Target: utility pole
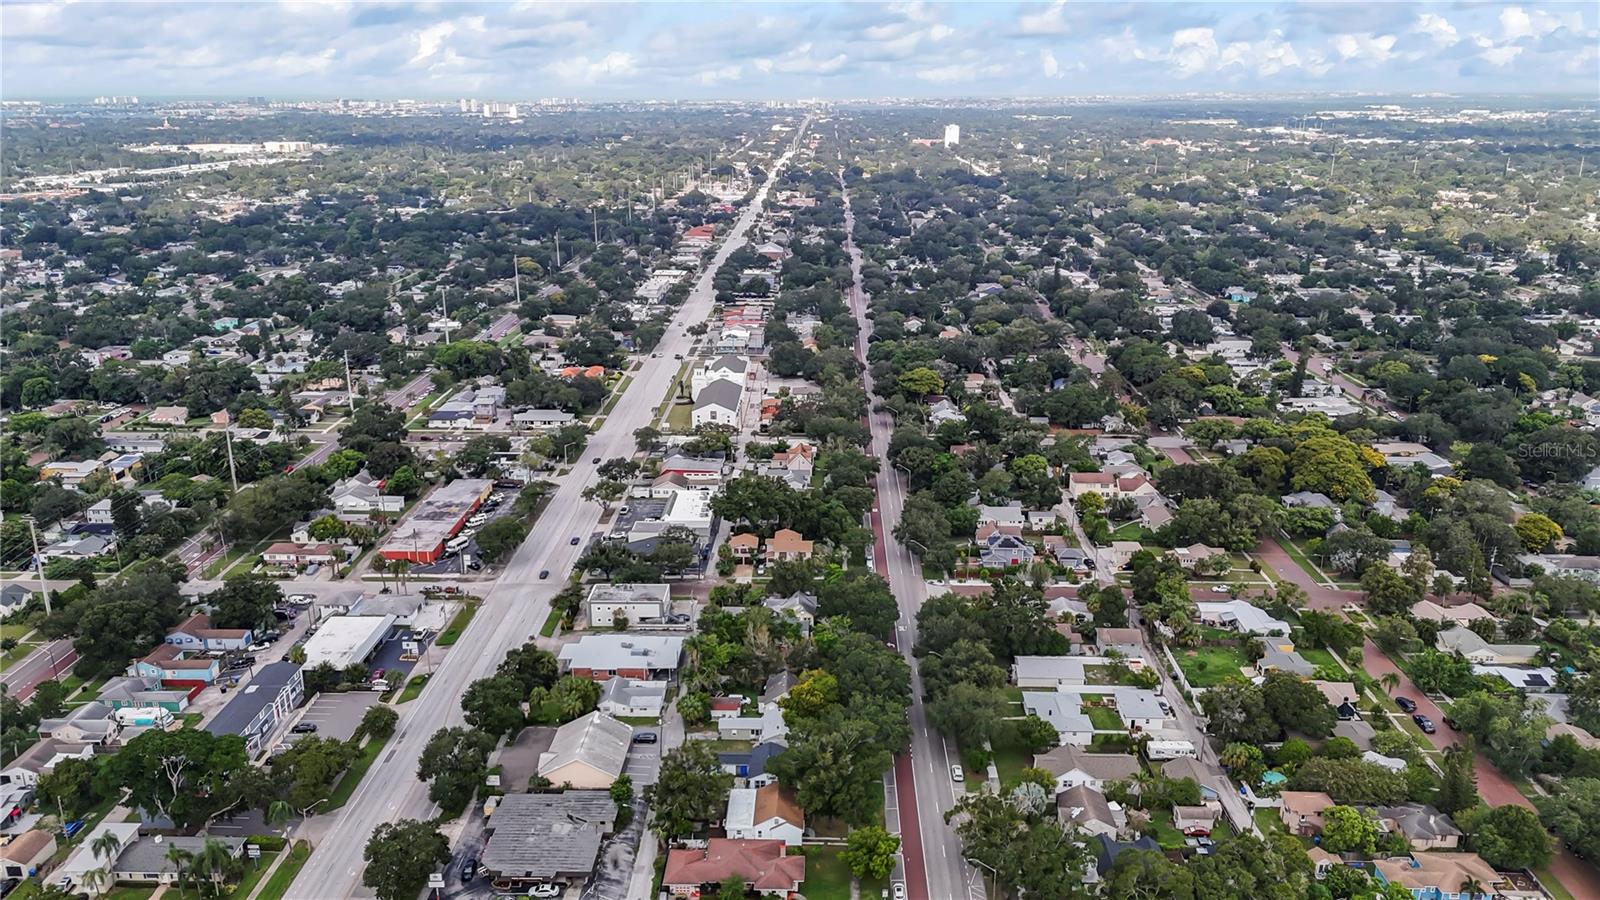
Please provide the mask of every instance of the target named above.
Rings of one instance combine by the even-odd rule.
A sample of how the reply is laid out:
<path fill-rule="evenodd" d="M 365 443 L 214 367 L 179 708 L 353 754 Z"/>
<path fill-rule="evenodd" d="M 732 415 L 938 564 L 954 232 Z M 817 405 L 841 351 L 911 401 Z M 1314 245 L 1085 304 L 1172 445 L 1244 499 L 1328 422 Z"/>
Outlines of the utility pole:
<path fill-rule="evenodd" d="M 520 271 L 518 267 L 518 257 L 513 255 L 513 262 L 515 300 L 520 304 Z"/>
<path fill-rule="evenodd" d="M 593 233 L 593 241 L 597 248 L 599 243 L 598 232 L 597 206 L 591 206 Z"/>
<path fill-rule="evenodd" d="M 445 344 L 450 342 L 449 331 L 449 319 L 447 299 L 447 291 L 440 291 L 440 297 Z"/>
<path fill-rule="evenodd" d="M 353 407 L 355 397 L 353 387 L 353 382 L 350 365 L 348 350 L 343 353 L 343 358 L 347 395 L 347 403 Z"/>
<path fill-rule="evenodd" d="M 232 484 L 232 493 L 237 494 L 239 489 L 234 459 L 231 432 L 231 427 L 225 429 L 225 439 L 231 484 Z"/>
<path fill-rule="evenodd" d="M 559 241 L 559 231 L 557 230 L 554 237 L 555 243 L 555 261 L 557 273 L 562 269 Z"/>
<path fill-rule="evenodd" d="M 36 529 L 34 516 L 29 515 L 24 517 L 28 523 L 33 550 L 33 560 L 36 574 L 39 584 L 39 590 L 43 598 L 47 615 L 53 614 L 50 597 L 46 585 Z"/>

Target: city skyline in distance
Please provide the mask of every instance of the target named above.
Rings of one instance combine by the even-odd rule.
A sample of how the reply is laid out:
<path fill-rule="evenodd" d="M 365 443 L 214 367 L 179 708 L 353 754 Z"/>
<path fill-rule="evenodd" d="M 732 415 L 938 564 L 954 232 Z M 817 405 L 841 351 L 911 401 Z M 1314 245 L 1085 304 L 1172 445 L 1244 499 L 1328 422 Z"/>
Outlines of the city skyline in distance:
<path fill-rule="evenodd" d="M 1592 5 L 1533 3 L 1502 6 L 1447 6 L 1416 4 L 826 4 L 376 4 L 336 3 L 6 4 L 0 10 L 7 51 L 0 65 L 7 100 L 129 95 L 175 98 L 334 98 L 570 97 L 581 100 L 712 100 L 1120 96 L 1234 93 L 1524 93 L 1593 96 L 1600 63 L 1600 15 Z"/>

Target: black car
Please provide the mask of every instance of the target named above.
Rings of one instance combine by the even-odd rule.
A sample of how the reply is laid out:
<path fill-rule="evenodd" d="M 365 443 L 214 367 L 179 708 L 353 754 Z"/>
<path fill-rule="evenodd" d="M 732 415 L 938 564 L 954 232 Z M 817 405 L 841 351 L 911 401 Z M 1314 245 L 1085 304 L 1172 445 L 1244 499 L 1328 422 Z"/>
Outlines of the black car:
<path fill-rule="evenodd" d="M 308 734 L 317 732 L 318 728 L 317 723 L 307 722 L 299 722 L 290 730 L 294 733 L 299 734 Z"/>
<path fill-rule="evenodd" d="M 597 465 L 601 463 L 602 459 L 600 457 L 596 457 L 592 459 L 592 463 Z"/>
<path fill-rule="evenodd" d="M 1412 716 L 1413 720 L 1422 731 L 1427 734 L 1434 734 L 1436 731 L 1436 727 L 1430 718 L 1425 715 L 1419 713 Z"/>
<path fill-rule="evenodd" d="M 575 546 L 580 543 L 580 537 L 575 536 L 570 539 L 570 545 Z"/>
<path fill-rule="evenodd" d="M 659 739 L 657 733 L 653 732 L 639 732 L 632 735 L 632 742 L 636 744 L 653 744 L 657 743 Z"/>
<path fill-rule="evenodd" d="M 1452 730 L 1455 731 L 1460 731 L 1460 726 L 1457 720 L 1449 716 L 1445 716 L 1443 719 L 1444 724 Z"/>
<path fill-rule="evenodd" d="M 474 857 L 469 857 L 463 860 L 459 872 L 459 878 L 463 884 L 469 883 L 476 878 L 478 871 L 478 860 Z"/>
<path fill-rule="evenodd" d="M 547 579 L 550 573 L 550 570 L 541 570 L 538 577 L 542 580 Z"/>
<path fill-rule="evenodd" d="M 1403 696 L 1399 696 L 1394 698 L 1396 705 L 1403 711 L 1407 713 L 1414 713 L 1417 708 L 1416 703 L 1409 698 Z"/>

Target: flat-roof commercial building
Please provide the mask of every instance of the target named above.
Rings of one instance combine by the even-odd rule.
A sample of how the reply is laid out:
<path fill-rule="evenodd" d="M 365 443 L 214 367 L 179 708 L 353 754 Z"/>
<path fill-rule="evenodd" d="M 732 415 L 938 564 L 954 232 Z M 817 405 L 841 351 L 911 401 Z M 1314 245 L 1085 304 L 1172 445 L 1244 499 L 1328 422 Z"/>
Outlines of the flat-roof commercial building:
<path fill-rule="evenodd" d="M 446 542 L 452 538 L 493 491 L 493 481 L 486 479 L 458 479 L 435 490 L 425 497 L 397 524 L 380 550 L 382 557 L 392 560 L 406 560 L 416 563 L 431 563 L 444 554 Z"/>
<path fill-rule="evenodd" d="M 280 722 L 304 701 L 304 682 L 301 667 L 293 662 L 284 661 L 267 665 L 254 675 L 243 689 L 237 691 L 227 705 L 205 726 L 205 730 L 217 736 L 238 735 L 245 739 L 247 752 L 252 757 L 260 753 Z"/>
<path fill-rule="evenodd" d="M 396 621 L 395 615 L 367 616 L 342 615 L 328 618 L 303 645 L 305 656 L 304 667 L 313 668 L 326 662 L 340 669 L 353 664 L 365 662 L 389 634 Z"/>
<path fill-rule="evenodd" d="M 661 619 L 671 610 L 670 587 L 665 584 L 597 584 L 592 586 L 586 602 L 587 619 L 592 627 L 612 627 L 619 615 L 627 622 L 636 623 L 646 619 Z"/>
<path fill-rule="evenodd" d="M 491 832 L 481 858 L 483 868 L 495 882 L 510 882 L 514 888 L 534 883 L 582 881 L 594 869 L 604 837 L 614 829 L 617 807 L 606 790 L 569 790 L 556 793 L 504 794 L 488 823 Z"/>

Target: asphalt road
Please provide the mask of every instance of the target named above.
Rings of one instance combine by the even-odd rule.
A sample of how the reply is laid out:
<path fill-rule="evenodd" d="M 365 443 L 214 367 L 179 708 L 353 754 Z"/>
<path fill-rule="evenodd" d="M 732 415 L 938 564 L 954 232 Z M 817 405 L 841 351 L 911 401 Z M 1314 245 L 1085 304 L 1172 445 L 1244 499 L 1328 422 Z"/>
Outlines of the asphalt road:
<path fill-rule="evenodd" d="M 631 456 L 635 450 L 633 431 L 649 423 L 661 398 L 661 387 L 671 382 L 681 364 L 672 357 L 687 351 L 692 341 L 685 328 L 709 316 L 714 296 L 713 277 L 723 261 L 744 243 L 746 233 L 763 208 L 771 186 L 792 155 L 792 150 L 780 159 L 674 317 L 654 356 L 643 359 L 633 380 L 571 471 L 563 477 L 553 498 L 497 581 L 487 587 L 485 602 L 453 652 L 447 654 L 420 697 L 399 708 L 401 719 L 391 745 L 348 803 L 322 828 L 313 853 L 286 895 L 289 900 L 311 900 L 372 895 L 360 884 L 363 849 L 378 824 L 402 818 L 425 819 L 437 813 L 415 771 L 423 747 L 435 730 L 462 723 L 458 699 L 471 681 L 490 675 L 506 652 L 534 636 L 549 612 L 551 599 L 563 583 L 563 578 L 537 579 L 539 570 L 567 573 L 581 553 L 583 540 L 597 527 L 602 507 L 580 496 L 596 476 L 593 460 Z"/>
<path fill-rule="evenodd" d="M 0 675 L 0 683 L 4 684 L 8 694 L 23 702 L 31 695 L 38 683 L 70 670 L 78 659 L 78 653 L 73 649 L 71 641 L 62 639 L 44 644 Z"/>
<path fill-rule="evenodd" d="M 896 876 L 904 879 L 910 900 L 986 896 L 977 871 L 962 861 L 960 841 L 942 817 L 957 801 L 956 785 L 950 780 L 950 766 L 959 763 L 959 752 L 928 724 L 918 663 L 912 651 L 915 642 L 916 614 L 929 596 L 919 561 L 891 534 L 900 519 L 905 500 L 905 485 L 899 473 L 890 466 L 881 466 L 876 479 L 878 507 L 872 516 L 878 573 L 889 581 L 899 608 L 895 643 L 910 665 L 912 676 L 912 704 L 908 714 L 912 732 L 911 749 L 897 757 L 893 780 L 896 810 L 902 839 L 902 871 Z M 872 329 L 861 284 L 859 250 L 852 241 L 854 214 L 841 177 L 845 208 L 846 249 L 850 256 L 854 279 L 849 300 L 859 325 L 857 352 L 863 358 Z M 886 461 L 893 424 L 887 413 L 869 413 L 873 456 Z M 862 376 L 869 397 L 873 386 L 869 371 Z"/>
<path fill-rule="evenodd" d="M 418 375 L 405 385 L 389 392 L 384 397 L 385 403 L 399 410 L 406 410 L 419 398 L 427 394 L 432 386 L 431 377 L 426 373 Z M 305 457 L 295 464 L 295 468 L 323 463 L 340 445 L 340 437 L 336 434 L 327 441 L 318 445 Z"/>

